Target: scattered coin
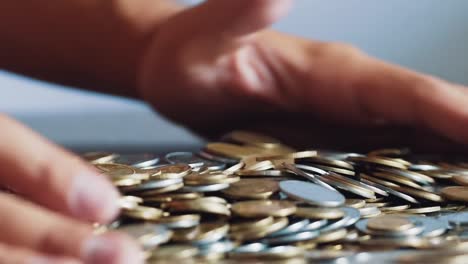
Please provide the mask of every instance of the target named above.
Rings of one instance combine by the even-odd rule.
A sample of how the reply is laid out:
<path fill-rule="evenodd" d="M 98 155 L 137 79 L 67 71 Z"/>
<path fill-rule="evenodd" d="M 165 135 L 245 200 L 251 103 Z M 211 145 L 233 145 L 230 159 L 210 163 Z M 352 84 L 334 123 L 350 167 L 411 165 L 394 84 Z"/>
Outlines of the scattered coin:
<path fill-rule="evenodd" d="M 412 258 L 398 258 L 395 250 L 404 249 L 422 253 L 428 249 L 440 252 L 441 258 L 412 257 L 426 262 L 441 260 L 455 263 L 468 253 L 468 193 L 467 188 L 468 162 L 464 158 L 433 155 L 421 155 L 406 149 L 381 149 L 365 154 L 307 149 L 298 151 L 271 137 L 245 131 L 235 131 L 217 143 L 209 143 L 200 152 L 173 152 L 162 156 L 167 164 L 158 164 L 158 154 L 122 154 L 101 152 L 87 153 L 83 157 L 110 179 L 123 195 L 117 202 L 122 209 L 120 217 L 110 224 L 95 224 L 95 233 L 100 234 L 116 229 L 128 233 L 138 241 L 146 251 L 148 263 L 234 263 L 241 261 L 248 263 L 266 262 L 281 263 L 306 263 L 320 260 L 345 263 L 390 262 L 404 262 Z"/>

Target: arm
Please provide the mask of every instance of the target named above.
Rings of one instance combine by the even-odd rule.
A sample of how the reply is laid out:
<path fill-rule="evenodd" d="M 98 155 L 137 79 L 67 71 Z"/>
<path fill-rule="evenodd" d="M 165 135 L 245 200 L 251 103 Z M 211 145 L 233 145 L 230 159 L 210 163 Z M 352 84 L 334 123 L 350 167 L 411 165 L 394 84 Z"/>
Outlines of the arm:
<path fill-rule="evenodd" d="M 169 0 L 51 0 L 46 2 L 35 0 L 25 0 L 21 1 L 0 1 L 0 68 L 48 81 L 52 81 L 81 88 L 127 96 L 136 97 L 135 87 L 138 65 L 143 52 L 160 23 L 173 14 L 179 11 L 182 7 Z"/>

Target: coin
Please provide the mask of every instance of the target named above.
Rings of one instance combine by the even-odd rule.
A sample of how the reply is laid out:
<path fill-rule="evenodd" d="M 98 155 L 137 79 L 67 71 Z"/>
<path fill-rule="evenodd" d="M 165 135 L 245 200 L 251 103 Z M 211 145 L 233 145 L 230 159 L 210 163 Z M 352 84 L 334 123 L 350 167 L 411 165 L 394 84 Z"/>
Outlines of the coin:
<path fill-rule="evenodd" d="M 83 159 L 91 163 L 97 164 L 98 163 L 109 163 L 116 159 L 119 155 L 114 153 L 102 152 L 89 152 L 82 155 Z"/>
<path fill-rule="evenodd" d="M 448 200 L 462 202 L 468 202 L 468 187 L 457 186 L 453 186 L 451 187 L 446 187 L 441 190 L 441 195 Z"/>
<path fill-rule="evenodd" d="M 274 138 L 264 135 L 261 134 L 244 131 L 234 131 L 230 133 L 225 137 L 236 142 L 244 144 L 252 145 L 263 148 L 274 148 L 278 147 L 281 143 L 280 141 Z"/>
<path fill-rule="evenodd" d="M 154 224 L 144 223 L 146 224 L 137 224 L 129 225 L 119 228 L 118 230 L 127 234 L 134 238 L 145 250 L 149 250 L 169 241 L 173 233 L 168 229 L 160 225 Z"/>
<path fill-rule="evenodd" d="M 289 180 L 291 181 L 284 181 L 280 182 L 280 190 L 290 197 L 313 205 L 327 207 L 336 207 L 340 206 L 344 204 L 345 200 L 344 196 L 338 192 L 330 190 L 316 184 L 311 183 L 302 181 Z"/>
<path fill-rule="evenodd" d="M 122 212 L 125 216 L 133 218 L 147 221 L 156 220 L 163 216 L 163 211 L 157 208 L 150 207 L 144 206 L 138 206 L 128 209 L 124 208 Z"/>
<path fill-rule="evenodd" d="M 229 188 L 222 191 L 225 194 L 236 199 L 266 199 L 271 196 L 279 190 L 278 182 L 272 180 L 254 179 L 243 179 L 235 183 L 230 184 Z"/>
<path fill-rule="evenodd" d="M 201 200 L 202 198 L 197 199 L 193 200 L 174 201 L 167 203 L 162 204 L 161 208 L 167 208 L 170 212 L 175 212 L 192 213 L 190 212 L 199 213 L 203 213 L 221 215 L 229 216 L 231 213 L 229 209 L 226 204 L 215 202 L 208 202 Z"/>
<path fill-rule="evenodd" d="M 345 204 L 346 206 L 356 208 L 360 208 L 364 207 L 366 203 L 365 200 L 357 199 L 346 199 Z"/>
<path fill-rule="evenodd" d="M 376 217 L 371 219 L 367 222 L 367 228 L 374 230 L 385 231 L 389 232 L 396 231 L 400 231 L 407 230 L 413 227 L 414 225 L 412 221 L 407 218 L 400 216 L 385 215 L 385 216 Z"/>
<path fill-rule="evenodd" d="M 156 248 L 158 249 L 152 251 L 151 254 L 149 261 L 154 261 L 158 260 L 163 261 L 170 259 L 173 260 L 185 260 L 196 256 L 199 254 L 199 250 L 197 247 L 186 245 L 167 245 Z"/>
<path fill-rule="evenodd" d="M 159 161 L 159 156 L 158 156 L 154 154 L 146 153 L 148 154 L 126 154 L 120 155 L 115 159 L 112 161 L 115 163 L 127 165 L 137 168 L 141 168 L 148 167 L 156 165 Z"/>
<path fill-rule="evenodd" d="M 345 214 L 345 212 L 339 208 L 325 208 L 303 207 L 298 207 L 295 213 L 294 212 L 295 216 L 303 218 L 325 219 L 337 219 L 342 218 Z"/>
<path fill-rule="evenodd" d="M 149 263 L 203 263 L 207 262 L 232 263 L 241 260 L 246 262 L 303 263 L 314 260 L 313 248 L 323 252 L 353 252 L 352 256 L 329 255 L 332 262 L 395 262 L 402 249 L 419 252 L 423 250 L 468 251 L 468 220 L 464 187 L 446 185 L 465 185 L 468 163 L 464 157 L 422 154 L 404 149 L 379 149 L 365 155 L 353 152 L 340 152 L 305 148 L 296 150 L 273 139 L 245 131 L 225 137 L 218 143 L 209 144 L 199 152 L 174 152 L 162 155 L 169 164 L 156 164 L 145 154 L 126 154 L 99 152 L 87 156 L 90 163 L 117 186 L 124 196 L 117 201 L 122 209 L 121 216 L 109 225 L 96 224 L 94 232 L 98 234 L 134 226 L 134 236 L 146 251 Z M 307 250 L 308 255 L 285 252 L 289 250 Z M 145 229 L 140 226 L 146 223 L 160 228 Z M 448 261 L 457 260 L 450 256 L 442 258 Z M 155 247 L 161 247 L 160 254 Z"/>
<path fill-rule="evenodd" d="M 288 201 L 270 200 L 256 200 L 250 201 L 238 202 L 232 205 L 231 210 L 236 214 L 243 217 L 250 218 L 270 216 L 279 217 L 283 217 L 288 216 L 295 213 L 296 207 L 293 203 Z"/>

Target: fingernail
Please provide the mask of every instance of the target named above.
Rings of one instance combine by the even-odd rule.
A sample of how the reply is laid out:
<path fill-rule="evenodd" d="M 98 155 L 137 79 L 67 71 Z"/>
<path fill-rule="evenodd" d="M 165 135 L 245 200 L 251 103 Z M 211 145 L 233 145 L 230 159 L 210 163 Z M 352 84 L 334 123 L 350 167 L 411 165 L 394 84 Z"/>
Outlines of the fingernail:
<path fill-rule="evenodd" d="M 96 174 L 91 171 L 89 172 L 83 173 L 74 178 L 71 197 L 70 206 L 73 214 L 80 219 L 102 223 L 108 222 L 115 218 L 119 212 L 118 199 L 120 195 L 114 186 L 106 179 L 101 175 Z"/>
<path fill-rule="evenodd" d="M 85 244 L 83 258 L 86 264 L 99 264 L 103 263 L 110 264 L 129 264 L 127 263 L 138 264 L 144 264 L 144 256 L 142 251 L 133 240 L 123 235 L 116 233 L 108 233 L 103 235 L 95 236 L 88 240 Z"/>

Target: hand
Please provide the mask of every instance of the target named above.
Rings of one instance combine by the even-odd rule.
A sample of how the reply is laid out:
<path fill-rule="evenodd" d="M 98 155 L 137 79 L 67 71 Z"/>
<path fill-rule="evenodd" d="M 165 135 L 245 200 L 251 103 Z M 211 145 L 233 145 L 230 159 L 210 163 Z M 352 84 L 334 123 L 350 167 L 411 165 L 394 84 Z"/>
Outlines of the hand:
<path fill-rule="evenodd" d="M 408 127 L 424 131 L 432 131 L 460 143 L 468 143 L 468 89 L 371 58 L 351 46 L 337 43 L 326 43 L 299 38 L 264 29 L 285 14 L 292 1 L 286 0 L 213 0 L 184 11 L 166 21 L 159 29 L 142 60 L 139 78 L 139 88 L 141 95 L 163 114 L 202 133 L 223 131 L 236 128 L 262 124 L 274 121 L 280 129 L 284 129 L 286 123 L 294 123 L 300 127 L 311 127 L 316 134 L 329 134 L 332 130 L 336 135 L 338 128 L 344 134 L 355 135 L 370 129 L 379 135 L 389 127 L 398 127 L 397 137 L 410 142 Z M 369 142 L 368 136 L 362 136 L 362 142 Z M 396 137 L 392 129 L 389 136 Z"/>
<path fill-rule="evenodd" d="M 21 263 L 120 263 L 142 263 L 138 247 L 127 237 L 117 233 L 95 236 L 89 222 L 108 222 L 118 214 L 118 193 L 106 178 L 98 174 L 84 162 L 70 153 L 50 143 L 10 118 L 0 115 L 0 184 L 16 191 L 20 196 L 0 192 L 0 263 L 16 264 Z"/>

